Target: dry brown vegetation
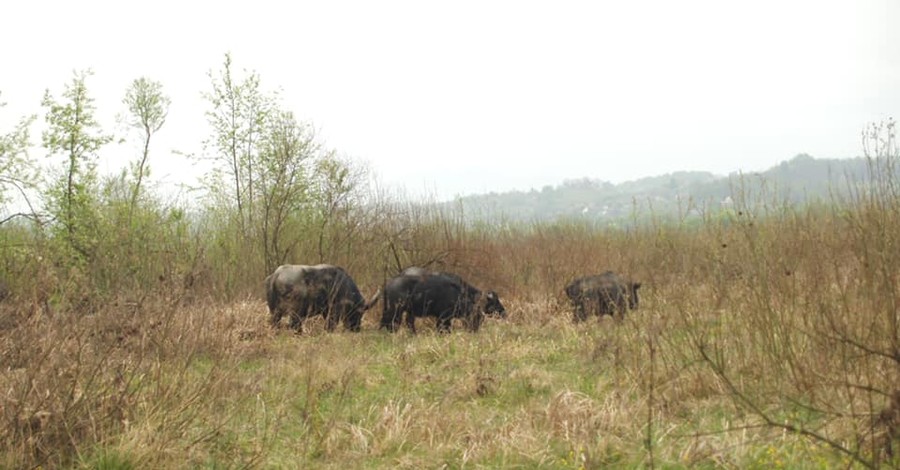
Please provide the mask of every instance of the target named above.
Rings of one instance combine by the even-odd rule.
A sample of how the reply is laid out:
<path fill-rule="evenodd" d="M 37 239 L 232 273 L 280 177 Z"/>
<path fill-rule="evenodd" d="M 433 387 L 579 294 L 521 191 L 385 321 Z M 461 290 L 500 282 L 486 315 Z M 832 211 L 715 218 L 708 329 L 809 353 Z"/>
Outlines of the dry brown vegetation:
<path fill-rule="evenodd" d="M 250 219 L 244 230 L 215 210 L 193 218 L 174 208 L 146 206 L 139 212 L 117 212 L 115 203 L 100 209 L 83 254 L 72 257 L 71 240 L 40 227 L 2 225 L 2 260 L 7 294 L 0 303 L 0 468 L 366 467 L 539 467 L 543 468 L 672 467 L 772 468 L 897 467 L 900 463 L 900 195 L 892 137 L 872 152 L 870 180 L 853 184 L 852 198 L 799 208 L 781 205 L 774 194 L 736 187 L 734 211 L 708 211 L 702 224 L 646 221 L 604 231 L 578 222 L 524 225 L 468 223 L 461 214 L 369 197 L 364 204 L 348 204 L 346 188 L 337 190 L 324 212 L 305 214 L 271 246 L 257 242 Z M 307 265 L 323 261 L 345 266 L 367 296 L 403 266 L 422 265 L 460 273 L 478 287 L 498 290 L 510 314 L 508 321 L 487 320 L 480 332 L 439 335 L 426 325 L 418 335 L 378 331 L 379 307 L 365 315 L 362 333 L 325 333 L 321 318 L 309 320 L 303 336 L 269 328 L 261 284 L 275 253 L 287 244 L 286 260 Z M 561 288 L 575 276 L 611 269 L 643 282 L 640 308 L 618 323 L 606 317 L 575 325 Z"/>
<path fill-rule="evenodd" d="M 0 400 L 0 467 L 70 466 L 114 468 L 211 467 L 394 467 L 533 466 L 567 468 L 654 466 L 770 467 L 897 466 L 900 368 L 898 305 L 900 301 L 900 199 L 862 190 L 856 200 L 802 209 L 745 207 L 695 227 L 655 224 L 616 231 L 595 231 L 579 223 L 480 229 L 447 215 L 395 211 L 409 219 L 384 217 L 353 241 L 354 249 L 335 253 L 335 263 L 345 264 L 367 294 L 373 292 L 396 264 L 432 262 L 501 292 L 510 313 L 509 321 L 488 321 L 481 332 L 438 335 L 426 327 L 418 336 L 377 331 L 377 310 L 366 315 L 363 333 L 324 333 L 321 320 L 312 320 L 303 337 L 268 328 L 258 278 L 246 281 L 258 291 L 249 297 L 239 287 L 226 296 L 209 254 L 194 264 L 210 266 L 185 275 L 211 278 L 168 285 L 154 292 L 106 297 L 104 301 L 60 302 L 43 294 L 43 287 L 65 283 L 53 269 L 35 267 L 32 274 L 40 283 L 16 282 L 0 316 Z M 609 269 L 627 273 L 645 284 L 641 306 L 620 324 L 606 318 L 575 325 L 559 291 L 572 276 Z"/>

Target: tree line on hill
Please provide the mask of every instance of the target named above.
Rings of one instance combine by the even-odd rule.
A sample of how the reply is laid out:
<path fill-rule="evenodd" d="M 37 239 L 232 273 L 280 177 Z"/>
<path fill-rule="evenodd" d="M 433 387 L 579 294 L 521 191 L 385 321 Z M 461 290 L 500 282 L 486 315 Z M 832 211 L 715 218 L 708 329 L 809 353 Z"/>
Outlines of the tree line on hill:
<path fill-rule="evenodd" d="M 549 222 L 561 219 L 575 219 L 605 225 L 616 225 L 624 222 L 651 218 L 676 219 L 692 219 L 732 209 L 737 197 L 753 199 L 760 195 L 769 203 L 798 205 L 826 201 L 847 196 L 850 184 L 862 181 L 867 173 L 867 160 L 862 157 L 843 159 L 817 159 L 805 154 L 801 154 L 759 173 L 733 173 L 724 177 L 703 171 L 682 171 L 615 184 L 597 179 L 587 178 L 567 180 L 560 184 L 527 191 L 514 191 L 464 196 L 444 205 L 459 207 L 470 219 L 501 220 L 520 222 Z"/>

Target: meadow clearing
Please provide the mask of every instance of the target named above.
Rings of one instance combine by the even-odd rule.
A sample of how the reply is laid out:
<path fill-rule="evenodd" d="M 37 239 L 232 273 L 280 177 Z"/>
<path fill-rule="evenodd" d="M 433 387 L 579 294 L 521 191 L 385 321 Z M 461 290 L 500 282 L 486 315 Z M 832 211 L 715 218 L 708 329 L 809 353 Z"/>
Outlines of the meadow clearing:
<path fill-rule="evenodd" d="M 124 297 L 84 310 L 44 308 L 13 297 L 2 304 L 0 389 L 3 393 L 0 463 L 2 467 L 69 466 L 89 468 L 397 468 L 523 467 L 528 468 L 677 467 L 771 468 L 895 467 L 900 413 L 897 306 L 900 299 L 900 205 L 870 202 L 849 208 L 823 206 L 752 213 L 742 211 L 697 225 L 655 224 L 627 230 L 596 230 L 577 224 L 557 224 L 487 232 L 451 224 L 422 226 L 421 253 L 444 253 L 439 264 L 501 294 L 509 315 L 507 320 L 488 319 L 476 334 L 455 326 L 451 335 L 437 335 L 430 320 L 420 320 L 419 335 L 379 331 L 380 304 L 364 316 L 363 332 L 325 332 L 322 318 L 308 319 L 303 336 L 269 326 L 261 281 L 242 298 L 218 300 L 212 287 L 168 286 L 138 299 Z M 574 274 L 610 268 L 643 281 L 640 307 L 619 323 L 606 316 L 575 325 L 561 289 Z M 389 269 L 346 258 L 365 296 L 376 291 Z"/>
<path fill-rule="evenodd" d="M 179 200 L 167 198 L 146 179 L 151 136 L 164 123 L 169 103 L 157 82 L 137 79 L 126 98 L 144 152 L 118 175 L 100 176 L 95 153 L 114 139 L 100 130 L 85 83 L 90 71 L 76 73 L 59 102 L 47 92 L 43 148 L 60 163 L 47 173 L 28 156 L 30 116 L 0 140 L 6 163 L 0 170 L 0 189 L 16 190 L 27 204 L 0 220 L 0 468 L 688 468 L 895 468 L 900 466 L 900 182 L 894 121 L 871 126 L 862 135 L 869 173 L 862 179 L 837 183 L 833 197 L 795 203 L 766 182 L 736 176 L 727 208 L 718 201 L 678 199 L 678 214 L 657 214 L 650 201 L 635 201 L 633 214 L 609 222 L 576 218 L 532 223 L 480 218 L 451 205 L 393 197 L 369 188 L 365 169 L 318 143 L 313 129 L 260 90 L 257 75 L 233 82 L 228 54 L 222 72 L 210 74 L 208 152 L 215 168 Z M 367 298 L 404 267 L 417 266 L 457 273 L 479 288 L 497 290 L 509 314 L 505 321 L 489 319 L 476 334 L 456 326 L 450 335 L 438 335 L 428 320 L 419 320 L 419 335 L 379 331 L 380 305 L 365 315 L 361 332 L 324 332 L 322 318 L 307 320 L 303 336 L 269 326 L 262 280 L 284 264 L 337 264 L 349 272 Z M 618 322 L 605 317 L 575 324 L 562 290 L 574 277 L 612 270 L 642 284 L 640 307 Z"/>

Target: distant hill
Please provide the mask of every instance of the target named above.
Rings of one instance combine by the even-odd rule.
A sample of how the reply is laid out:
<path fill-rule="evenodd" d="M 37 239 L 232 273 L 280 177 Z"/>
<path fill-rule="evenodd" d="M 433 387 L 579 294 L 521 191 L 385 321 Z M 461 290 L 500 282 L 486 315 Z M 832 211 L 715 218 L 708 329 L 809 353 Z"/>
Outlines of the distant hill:
<path fill-rule="evenodd" d="M 556 186 L 545 186 L 542 190 L 516 191 L 465 196 L 446 204 L 461 208 L 469 219 L 501 219 L 511 221 L 549 221 L 565 218 L 571 218 L 613 223 L 639 216 L 653 215 L 659 217 L 689 216 L 699 209 L 712 210 L 730 206 L 743 197 L 750 201 L 801 203 L 812 200 L 827 200 L 846 191 L 848 178 L 856 180 L 866 175 L 866 162 L 865 158 L 839 159 L 816 159 L 804 153 L 762 172 L 720 176 L 708 172 L 686 171 L 644 178 L 618 184 L 588 178 L 566 181 Z"/>

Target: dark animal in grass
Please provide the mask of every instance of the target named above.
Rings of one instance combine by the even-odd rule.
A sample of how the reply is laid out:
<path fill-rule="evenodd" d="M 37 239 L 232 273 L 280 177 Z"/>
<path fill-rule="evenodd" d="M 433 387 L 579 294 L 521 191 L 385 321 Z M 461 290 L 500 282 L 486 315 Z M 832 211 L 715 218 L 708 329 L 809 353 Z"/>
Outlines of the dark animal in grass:
<path fill-rule="evenodd" d="M 417 277 L 422 278 L 429 275 L 442 275 L 455 280 L 461 283 L 465 283 L 461 276 L 453 273 L 436 271 L 430 271 L 424 268 L 420 267 L 413 266 L 405 269 L 399 275 L 413 276 Z"/>
<path fill-rule="evenodd" d="M 416 276 L 425 276 L 429 274 L 438 274 L 438 272 L 430 271 L 426 269 L 421 267 L 412 266 L 403 270 L 399 275 Z"/>
<path fill-rule="evenodd" d="M 610 315 L 619 319 L 623 318 L 626 310 L 637 308 L 639 303 L 638 293 L 641 283 L 627 280 L 612 272 L 608 271 L 601 274 L 582 277 L 575 279 L 565 287 L 565 293 L 572 303 L 574 310 L 574 322 L 580 322 L 586 320 L 589 314 L 601 315 Z"/>
<path fill-rule="evenodd" d="M 405 269 L 401 272 L 401 275 L 416 276 L 423 280 L 427 276 L 442 276 L 459 283 L 467 294 L 472 302 L 484 301 L 482 310 L 485 316 L 494 317 L 505 319 L 506 315 L 505 308 L 500 301 L 497 293 L 492 290 L 487 291 L 482 298 L 482 292 L 467 282 L 460 276 L 454 273 L 437 271 L 429 271 L 425 268 L 413 266 Z"/>
<path fill-rule="evenodd" d="M 505 319 L 506 311 L 495 291 L 482 292 L 455 274 L 430 272 L 417 268 L 408 268 L 403 274 L 387 281 L 382 291 L 383 298 L 383 310 L 381 326 L 393 332 L 399 328 L 404 313 L 406 313 L 406 323 L 411 332 L 415 333 L 415 318 L 427 316 L 436 318 L 438 332 L 450 332 L 452 318 L 460 318 L 471 332 L 479 329 L 485 315 L 495 315 Z"/>
<path fill-rule="evenodd" d="M 333 331 L 338 323 L 342 321 L 346 330 L 357 332 L 360 328 L 362 316 L 377 299 L 377 293 L 371 302 L 366 302 L 350 275 L 341 267 L 326 264 L 312 265 L 281 265 L 266 280 L 267 299 L 271 324 L 277 327 L 281 319 L 285 314 L 289 315 L 291 328 L 295 329 L 298 334 L 302 332 L 302 322 L 309 316 L 321 315 L 326 319 L 326 331 Z"/>

